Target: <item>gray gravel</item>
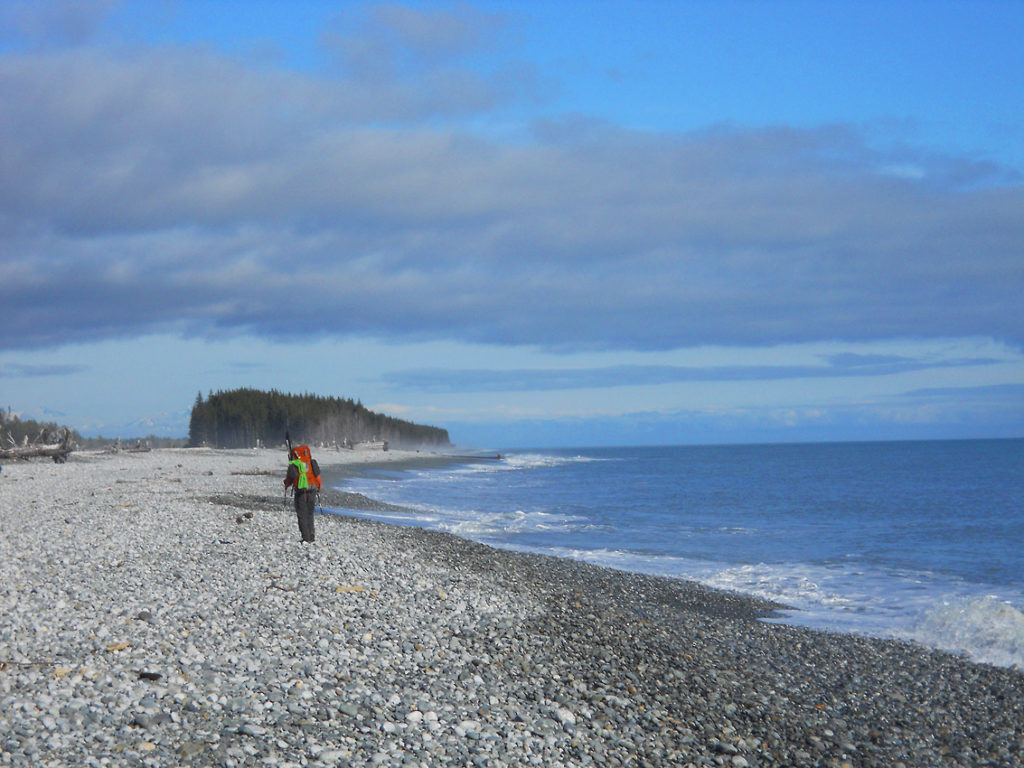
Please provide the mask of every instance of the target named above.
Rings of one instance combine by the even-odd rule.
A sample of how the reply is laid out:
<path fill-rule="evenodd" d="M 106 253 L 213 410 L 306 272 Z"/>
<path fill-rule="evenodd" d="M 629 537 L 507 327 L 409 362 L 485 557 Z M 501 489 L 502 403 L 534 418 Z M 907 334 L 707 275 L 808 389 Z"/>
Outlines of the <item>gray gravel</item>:
<path fill-rule="evenodd" d="M 335 516 L 317 516 L 317 543 L 304 546 L 280 488 L 284 457 L 271 452 L 156 451 L 100 457 L 73 454 L 68 464 L 8 463 L 0 477 L 0 765 L 37 766 L 589 766 L 1011 766 L 1024 764 L 1024 675 L 901 643 L 829 634 L 759 622 L 773 606 L 682 582 L 625 574 L 570 561 L 495 550 L 443 534 Z"/>

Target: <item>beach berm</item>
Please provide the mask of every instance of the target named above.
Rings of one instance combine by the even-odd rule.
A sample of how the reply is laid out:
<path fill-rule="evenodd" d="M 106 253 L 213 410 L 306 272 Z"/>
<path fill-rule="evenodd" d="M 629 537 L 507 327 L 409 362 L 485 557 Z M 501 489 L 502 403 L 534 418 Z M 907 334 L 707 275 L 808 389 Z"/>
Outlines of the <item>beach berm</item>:
<path fill-rule="evenodd" d="M 41 461 L 6 464 L 0 480 L 0 765 L 25 766 L 775 766 L 1012 766 L 1024 764 L 1024 672 L 992 667 L 908 644 L 820 632 L 761 621 L 775 606 L 685 582 L 624 573 L 567 560 L 493 549 L 448 535 L 338 515 L 317 516 L 315 544 L 303 544 L 282 489 L 285 452 L 185 449 L 113 454 L 75 452 L 63 466 Z M 329 485 L 358 462 L 442 463 L 443 455 L 344 451 L 316 453 Z M 349 508 L 379 505 L 341 489 L 325 493 L 325 504 Z"/>

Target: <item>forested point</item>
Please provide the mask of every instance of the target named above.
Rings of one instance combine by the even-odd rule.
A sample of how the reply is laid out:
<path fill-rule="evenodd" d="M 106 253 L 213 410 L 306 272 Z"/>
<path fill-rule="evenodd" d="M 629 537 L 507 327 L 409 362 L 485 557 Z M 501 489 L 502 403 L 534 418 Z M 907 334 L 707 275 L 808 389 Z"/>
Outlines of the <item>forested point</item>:
<path fill-rule="evenodd" d="M 348 447 L 367 442 L 385 442 L 396 447 L 449 446 L 448 431 L 437 427 L 420 425 L 373 412 L 354 400 L 308 394 L 298 395 L 243 388 L 234 390 L 210 393 L 205 400 L 200 392 L 192 409 L 189 431 L 189 445 L 194 447 L 239 448 L 282 444 L 287 431 L 295 444 L 306 443 L 311 445 Z"/>

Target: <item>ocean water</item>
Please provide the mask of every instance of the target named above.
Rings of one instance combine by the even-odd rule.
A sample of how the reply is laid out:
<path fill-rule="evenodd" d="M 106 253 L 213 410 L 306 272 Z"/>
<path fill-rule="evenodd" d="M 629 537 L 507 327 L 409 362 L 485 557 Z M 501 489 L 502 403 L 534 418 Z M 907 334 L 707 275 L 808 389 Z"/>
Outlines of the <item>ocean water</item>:
<path fill-rule="evenodd" d="M 346 482 L 343 488 L 418 510 L 416 515 L 337 512 L 441 530 L 498 547 L 581 559 L 618 569 L 695 580 L 711 586 L 771 599 L 792 607 L 774 621 L 871 636 L 906 639 L 963 654 L 976 661 L 1024 669 L 1024 439 L 828 444 L 547 449 L 503 452 L 503 458 L 426 470 L 374 471 Z"/>

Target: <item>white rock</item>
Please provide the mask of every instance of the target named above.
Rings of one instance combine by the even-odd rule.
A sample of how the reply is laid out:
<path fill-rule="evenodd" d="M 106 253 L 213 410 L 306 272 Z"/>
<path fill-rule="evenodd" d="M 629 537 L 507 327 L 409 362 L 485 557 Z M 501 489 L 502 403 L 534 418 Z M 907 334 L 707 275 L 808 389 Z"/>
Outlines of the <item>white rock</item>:
<path fill-rule="evenodd" d="M 575 726 L 577 722 L 577 718 L 573 712 L 563 707 L 559 707 L 554 711 L 555 718 L 562 726 Z"/>

